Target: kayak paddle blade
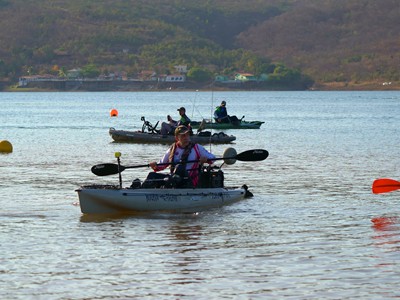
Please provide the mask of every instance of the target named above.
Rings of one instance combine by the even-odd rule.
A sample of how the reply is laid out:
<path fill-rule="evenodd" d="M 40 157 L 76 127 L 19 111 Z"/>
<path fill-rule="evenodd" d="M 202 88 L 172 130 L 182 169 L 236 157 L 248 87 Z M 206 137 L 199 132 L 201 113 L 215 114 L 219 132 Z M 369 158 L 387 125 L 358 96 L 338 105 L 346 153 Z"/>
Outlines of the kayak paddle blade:
<path fill-rule="evenodd" d="M 107 163 L 104 164 L 101 164 L 93 166 L 91 169 L 92 173 L 98 176 L 105 176 L 109 175 L 118 174 L 120 170 L 122 172 L 125 168 L 122 166 L 119 168 L 117 164 Z"/>
<path fill-rule="evenodd" d="M 400 189 L 400 182 L 395 180 L 386 178 L 381 178 L 383 179 L 378 179 L 373 182 L 372 188 L 372 192 L 375 194 L 385 193 L 394 191 L 398 189 Z"/>
<path fill-rule="evenodd" d="M 239 153 L 236 157 L 237 160 L 242 161 L 260 161 L 265 160 L 268 156 L 269 154 L 267 150 L 259 149 L 253 149 L 255 150 L 250 150 Z"/>

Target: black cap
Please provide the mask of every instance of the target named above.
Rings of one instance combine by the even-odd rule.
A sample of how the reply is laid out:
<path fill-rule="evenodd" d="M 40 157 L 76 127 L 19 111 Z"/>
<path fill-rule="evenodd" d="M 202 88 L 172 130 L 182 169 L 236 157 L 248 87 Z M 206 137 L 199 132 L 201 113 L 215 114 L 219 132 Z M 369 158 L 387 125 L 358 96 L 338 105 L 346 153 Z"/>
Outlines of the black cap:
<path fill-rule="evenodd" d="M 177 111 L 181 111 L 181 110 L 185 111 L 187 110 L 183 107 L 179 107 L 181 108 L 177 109 Z"/>

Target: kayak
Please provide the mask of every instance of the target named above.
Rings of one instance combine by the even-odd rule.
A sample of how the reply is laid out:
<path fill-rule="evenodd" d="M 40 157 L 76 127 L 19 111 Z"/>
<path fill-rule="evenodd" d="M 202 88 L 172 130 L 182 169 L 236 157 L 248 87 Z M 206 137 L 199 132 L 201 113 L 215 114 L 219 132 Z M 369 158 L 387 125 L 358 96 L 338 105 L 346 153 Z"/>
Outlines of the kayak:
<path fill-rule="evenodd" d="M 152 188 L 148 189 L 142 188 L 120 188 L 119 186 L 101 185 L 92 185 L 90 186 L 83 186 L 76 190 L 79 197 L 81 212 L 85 214 L 108 214 L 138 212 L 164 211 L 169 212 L 195 213 L 208 209 L 228 205 L 250 196 L 246 186 L 239 188 L 192 188 L 188 189 L 182 188 Z"/>
<path fill-rule="evenodd" d="M 260 121 L 248 121 L 240 120 L 239 124 L 229 123 L 219 123 L 213 122 L 209 120 L 205 120 L 204 122 L 194 121 L 190 123 L 191 127 L 195 128 L 199 128 L 201 125 L 201 128 L 208 129 L 216 129 L 220 130 L 229 129 L 259 129 L 264 122 Z"/>
<path fill-rule="evenodd" d="M 269 155 L 268 151 L 261 149 L 250 150 L 237 154 L 235 149 L 227 147 L 222 158 L 215 158 L 214 161 L 221 160 L 225 162 L 220 166 L 211 165 L 200 167 L 197 187 L 193 187 L 189 178 L 182 177 L 176 174 L 161 174 L 152 172 L 148 175 L 156 174 L 159 176 L 149 176 L 142 182 L 136 178 L 129 187 L 122 187 L 122 179 L 121 174 L 125 169 L 148 167 L 150 164 L 129 166 L 120 165 L 120 152 L 115 153 L 118 164 L 106 163 L 96 165 L 91 168 L 92 173 L 98 176 L 119 175 L 119 185 L 105 185 L 97 184 L 80 186 L 77 190 L 82 214 L 109 214 L 143 212 L 153 212 L 157 211 L 168 212 L 194 213 L 213 208 L 221 207 L 253 196 L 245 184 L 240 187 L 224 187 L 224 174 L 221 168 L 223 164 L 230 165 L 238 161 L 260 161 L 266 159 Z M 168 165 L 172 163 L 161 163 L 157 165 Z M 186 161 L 190 163 L 195 161 Z"/>
<path fill-rule="evenodd" d="M 175 141 L 175 137 L 172 135 L 162 135 L 159 133 L 153 132 L 133 131 L 121 130 L 117 130 L 114 128 L 110 128 L 109 133 L 112 138 L 115 142 L 144 143 L 154 143 L 171 144 Z M 191 140 L 195 143 L 204 144 L 224 144 L 231 143 L 236 140 L 236 137 L 232 135 L 228 135 L 222 132 L 218 133 L 211 134 L 210 132 L 200 132 L 191 136 Z"/>

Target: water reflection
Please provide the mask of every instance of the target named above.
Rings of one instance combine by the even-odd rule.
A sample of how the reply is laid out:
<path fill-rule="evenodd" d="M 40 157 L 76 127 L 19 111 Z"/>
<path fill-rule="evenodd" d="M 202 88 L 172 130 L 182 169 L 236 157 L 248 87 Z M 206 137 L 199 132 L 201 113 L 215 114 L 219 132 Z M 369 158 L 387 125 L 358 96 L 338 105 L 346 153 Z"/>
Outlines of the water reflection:
<path fill-rule="evenodd" d="M 171 225 L 169 229 L 169 234 L 171 244 L 169 245 L 170 249 L 170 260 L 168 263 L 170 267 L 170 273 L 179 275 L 173 283 L 177 285 L 188 284 L 194 281 L 198 282 L 206 279 L 201 274 L 205 270 L 200 270 L 200 265 L 202 264 L 203 250 L 207 250 L 207 248 L 202 242 L 202 238 L 204 235 L 204 230 L 203 226 L 180 220 Z"/>
<path fill-rule="evenodd" d="M 377 217 L 370 220 L 373 224 L 373 228 L 377 231 L 390 231 L 397 230 L 399 229 L 400 219 L 396 216 L 380 216 L 382 217 Z"/>
<path fill-rule="evenodd" d="M 137 218 L 142 219 L 172 219 L 172 220 L 176 219 L 180 220 L 191 219 L 195 219 L 200 214 L 196 213 L 173 213 L 151 212 L 141 212 L 136 212 L 123 213 L 103 214 L 82 214 L 80 218 L 80 222 L 87 223 L 93 222 L 96 223 L 108 222 L 113 221 L 127 219 L 133 219 Z"/>
<path fill-rule="evenodd" d="M 150 217 L 150 213 L 140 212 L 133 212 L 129 213 L 125 213 L 103 214 L 85 214 L 81 215 L 80 220 L 80 222 L 85 223 L 100 223 L 114 221 L 132 218 L 142 217 L 143 218 Z"/>
<path fill-rule="evenodd" d="M 191 241 L 198 241 L 203 234 L 203 228 L 201 225 L 197 225 L 182 223 L 178 223 L 173 225 L 172 225 L 169 230 L 170 230 L 170 236 L 171 236 L 177 240 L 184 241 L 188 241 L 189 243 L 188 244 L 184 243 L 178 245 L 191 245 Z"/>
<path fill-rule="evenodd" d="M 396 216 L 382 216 L 371 219 L 371 221 L 373 224 L 372 226 L 376 234 L 372 237 L 375 241 L 375 245 L 379 247 L 389 246 L 389 251 L 400 251 L 400 218 Z"/>

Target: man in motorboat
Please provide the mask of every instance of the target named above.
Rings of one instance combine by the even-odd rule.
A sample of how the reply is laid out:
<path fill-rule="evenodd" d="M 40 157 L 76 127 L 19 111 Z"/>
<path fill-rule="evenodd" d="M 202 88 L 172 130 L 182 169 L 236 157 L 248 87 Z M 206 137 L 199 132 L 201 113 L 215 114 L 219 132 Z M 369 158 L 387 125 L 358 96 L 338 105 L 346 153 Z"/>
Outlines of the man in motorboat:
<path fill-rule="evenodd" d="M 146 180 L 150 182 L 155 179 L 161 180 L 171 175 L 165 174 L 155 173 L 168 167 L 165 163 L 170 163 L 170 173 L 174 178 L 174 176 L 183 181 L 178 184 L 184 187 L 195 187 L 198 185 L 199 177 L 199 170 L 201 165 L 207 162 L 207 163 L 212 164 L 214 159 L 216 158 L 215 155 L 207 151 L 202 145 L 192 142 L 190 138 L 190 128 L 184 125 L 179 125 L 175 130 L 175 143 L 173 143 L 160 160 L 158 164 L 165 164 L 157 166 L 157 162 L 152 162 L 148 165 L 155 171 L 150 173 Z M 197 161 L 188 163 L 187 161 Z M 146 186 L 146 181 L 144 183 Z"/>
<path fill-rule="evenodd" d="M 216 107 L 215 111 L 214 112 L 214 116 L 215 122 L 220 123 L 231 123 L 235 125 L 239 125 L 240 121 L 236 116 L 230 116 L 228 115 L 226 105 L 226 101 L 222 101 L 220 105 L 221 106 Z"/>
<path fill-rule="evenodd" d="M 186 116 L 186 111 L 185 107 L 181 107 L 176 110 L 179 112 L 180 118 L 178 121 L 173 120 L 170 115 L 167 116 L 168 124 L 167 122 L 163 122 L 161 126 L 161 134 L 164 135 L 173 134 L 175 129 L 176 128 L 180 125 L 182 125 L 189 126 L 191 121 L 187 115 Z"/>

